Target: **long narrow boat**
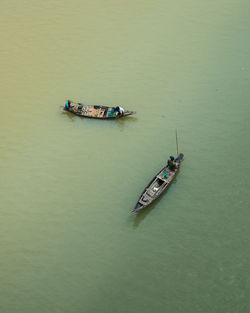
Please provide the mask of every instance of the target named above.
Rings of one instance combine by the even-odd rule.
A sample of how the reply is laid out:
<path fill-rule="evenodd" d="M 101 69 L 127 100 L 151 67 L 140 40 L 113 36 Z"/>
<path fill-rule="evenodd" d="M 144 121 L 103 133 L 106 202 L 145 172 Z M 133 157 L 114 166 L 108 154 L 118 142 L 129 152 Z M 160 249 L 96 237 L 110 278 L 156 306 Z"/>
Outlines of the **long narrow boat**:
<path fill-rule="evenodd" d="M 175 160 L 174 160 L 176 165 L 176 169 L 171 169 L 168 165 L 163 168 L 162 169 L 150 182 L 144 190 L 139 198 L 139 199 L 134 208 L 131 212 L 132 214 L 136 214 L 141 210 L 148 206 L 153 202 L 168 188 L 180 169 L 181 162 L 184 156 L 181 152 Z"/>
<path fill-rule="evenodd" d="M 137 112 L 125 110 L 119 106 L 115 107 L 106 106 L 102 105 L 86 105 L 68 100 L 67 99 L 65 106 L 61 106 L 60 109 L 64 111 L 67 111 L 82 117 L 101 119 L 116 119 L 127 116 L 135 114 Z"/>

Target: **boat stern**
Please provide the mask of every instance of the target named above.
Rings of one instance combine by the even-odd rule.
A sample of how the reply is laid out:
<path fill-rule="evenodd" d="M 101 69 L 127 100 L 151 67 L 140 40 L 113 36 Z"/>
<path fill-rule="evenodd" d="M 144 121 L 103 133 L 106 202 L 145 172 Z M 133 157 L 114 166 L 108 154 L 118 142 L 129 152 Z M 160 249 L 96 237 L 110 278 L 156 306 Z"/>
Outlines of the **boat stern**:
<path fill-rule="evenodd" d="M 146 206 L 144 206 L 140 203 L 138 202 L 135 207 L 131 212 L 131 214 L 135 215 L 136 214 L 142 209 L 145 207 Z"/>

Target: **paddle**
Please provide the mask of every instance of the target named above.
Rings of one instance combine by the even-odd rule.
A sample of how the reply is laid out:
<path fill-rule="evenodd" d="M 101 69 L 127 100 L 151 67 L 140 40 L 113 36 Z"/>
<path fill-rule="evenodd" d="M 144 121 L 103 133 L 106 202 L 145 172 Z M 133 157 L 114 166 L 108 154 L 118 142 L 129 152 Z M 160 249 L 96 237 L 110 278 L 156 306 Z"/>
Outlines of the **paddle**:
<path fill-rule="evenodd" d="M 176 130 L 176 140 L 177 154 L 177 158 L 178 156 L 178 141 L 177 132 L 177 128 Z"/>
<path fill-rule="evenodd" d="M 177 128 L 176 130 L 176 140 L 177 154 L 177 158 L 175 160 L 176 163 L 180 163 L 182 160 L 184 156 L 183 152 L 182 154 L 181 152 L 179 156 L 178 151 L 178 143 Z"/>

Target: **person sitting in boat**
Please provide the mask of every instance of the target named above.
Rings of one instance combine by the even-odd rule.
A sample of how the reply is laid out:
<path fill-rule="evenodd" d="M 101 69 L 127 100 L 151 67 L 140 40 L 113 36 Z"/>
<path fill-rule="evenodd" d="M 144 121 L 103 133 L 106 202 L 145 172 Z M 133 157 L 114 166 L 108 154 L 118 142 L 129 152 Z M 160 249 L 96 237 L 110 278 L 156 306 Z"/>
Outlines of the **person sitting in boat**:
<path fill-rule="evenodd" d="M 68 110 L 70 107 L 70 103 L 71 103 L 68 99 L 65 104 L 65 110 Z"/>
<path fill-rule="evenodd" d="M 172 156 L 171 155 L 168 161 L 168 165 L 169 169 L 173 171 L 174 170 L 178 167 L 177 166 L 174 160 L 174 157 Z"/>
<path fill-rule="evenodd" d="M 116 112 L 116 108 L 114 107 L 112 107 L 109 112 L 108 116 L 114 118 L 115 118 L 117 113 Z"/>
<path fill-rule="evenodd" d="M 121 107 L 117 106 L 115 109 L 116 111 L 118 116 L 125 114 L 124 113 L 124 109 Z"/>

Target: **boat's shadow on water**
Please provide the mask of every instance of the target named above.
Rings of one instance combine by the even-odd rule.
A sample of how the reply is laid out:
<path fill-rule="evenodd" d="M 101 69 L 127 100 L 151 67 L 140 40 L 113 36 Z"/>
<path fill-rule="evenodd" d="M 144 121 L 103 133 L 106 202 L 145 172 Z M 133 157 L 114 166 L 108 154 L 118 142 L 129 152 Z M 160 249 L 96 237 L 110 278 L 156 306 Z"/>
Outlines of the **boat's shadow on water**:
<path fill-rule="evenodd" d="M 155 208 L 162 199 L 164 197 L 168 195 L 169 189 L 167 189 L 159 198 L 155 200 L 152 204 L 138 212 L 135 216 L 133 224 L 133 228 L 137 228 L 141 223 Z M 171 185 L 174 185 L 176 182 L 176 176 L 175 178 L 172 182 Z M 157 208 L 160 209 L 161 207 Z"/>
<path fill-rule="evenodd" d="M 73 122 L 75 121 L 75 118 L 73 117 L 76 117 L 73 113 L 61 110 L 60 114 L 64 117 L 67 118 Z"/>

